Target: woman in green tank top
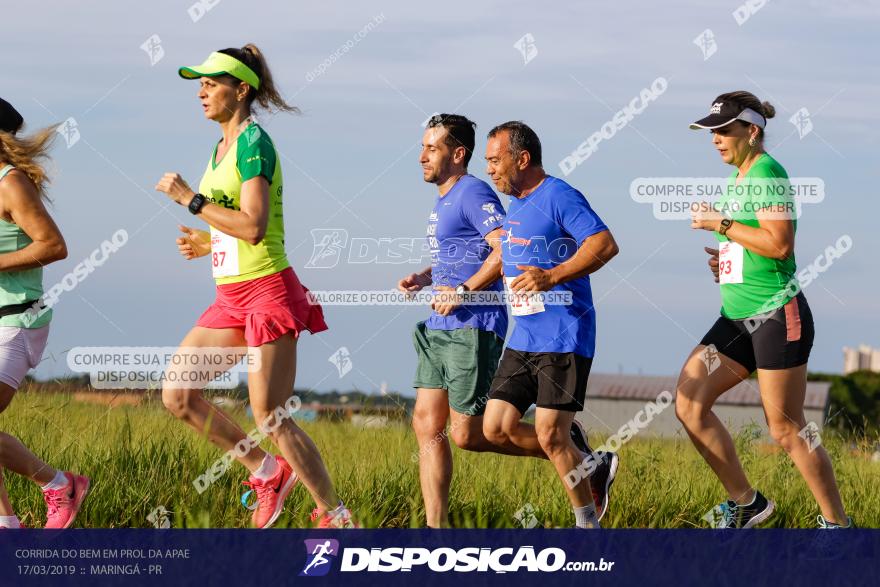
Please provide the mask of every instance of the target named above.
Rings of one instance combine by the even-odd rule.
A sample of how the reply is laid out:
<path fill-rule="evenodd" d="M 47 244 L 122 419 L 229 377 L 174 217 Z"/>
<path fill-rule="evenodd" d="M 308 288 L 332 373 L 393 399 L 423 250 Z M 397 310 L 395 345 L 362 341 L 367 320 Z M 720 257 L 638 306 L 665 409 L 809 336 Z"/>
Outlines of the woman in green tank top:
<path fill-rule="evenodd" d="M 22 118 L 8 102 L 0 99 L 0 413 L 7 408 L 27 371 L 39 363 L 47 340 L 51 310 L 42 304 L 42 267 L 67 257 L 65 240 L 43 204 L 47 179 L 44 170 L 37 160 L 44 157 L 55 134 L 55 128 L 47 128 L 30 137 L 16 137 L 23 124 Z M 88 491 L 89 481 L 86 477 L 54 469 L 36 456 L 18 439 L 0 431 L 0 529 L 20 527 L 3 483 L 3 474 L 7 469 L 30 479 L 40 485 L 47 505 L 47 528 L 66 528 L 72 524 Z"/>
<path fill-rule="evenodd" d="M 730 176 L 727 192 L 714 207 L 704 203 L 692 211 L 692 228 L 712 231 L 718 241 L 718 249 L 706 247 L 710 267 L 720 285 L 722 301 L 721 316 L 692 352 L 681 372 L 677 386 L 676 413 L 697 449 L 721 481 L 730 498 L 715 508 L 717 528 L 750 528 L 771 517 L 775 504 L 750 484 L 736 453 L 731 435 L 711 408 L 719 397 L 757 370 L 760 395 L 771 437 L 782 446 L 800 471 L 821 509 L 819 528 L 851 527 L 840 497 L 829 455 L 819 442 L 818 425 L 805 419 L 804 408 L 807 380 L 807 364 L 814 337 L 813 317 L 795 274 L 794 246 L 796 225 L 796 208 L 785 169 L 763 150 L 764 127 L 776 110 L 747 91 L 725 93 L 715 99 L 708 116 L 692 124 L 690 128 L 711 130 L 713 144 L 724 162 L 737 168 Z"/>
<path fill-rule="evenodd" d="M 319 519 L 319 525 L 340 528 L 354 527 L 350 512 L 339 499 L 317 447 L 292 418 L 291 407 L 298 407 L 299 398 L 294 393 L 297 343 L 303 329 L 316 333 L 326 329 L 320 306 L 311 302 L 288 262 L 284 250 L 281 163 L 271 139 L 252 118 L 252 106 L 294 112 L 277 91 L 263 55 L 253 44 L 212 53 L 202 65 L 179 68 L 180 77 L 199 80 L 198 98 L 206 118 L 219 124 L 223 137 L 213 150 L 197 195 L 177 173 L 167 173 L 156 188 L 209 224 L 210 232 L 183 226 L 176 244 L 186 260 L 209 256 L 216 285 L 216 300 L 184 338 L 173 364 L 184 365 L 205 364 L 204 353 L 219 353 L 232 357 L 255 359 L 248 374 L 248 389 L 254 419 L 278 447 L 280 454 L 275 456 L 251 442 L 242 429 L 200 393 L 210 379 L 199 375 L 194 367 L 171 368 L 162 388 L 163 403 L 177 417 L 208 438 L 250 471 L 244 503 L 252 493 L 256 498 L 251 524 L 258 529 L 275 524 L 294 485 L 301 480 L 315 501 L 314 519 Z M 225 470 L 208 470 L 194 481 L 199 492 L 206 491 Z"/>

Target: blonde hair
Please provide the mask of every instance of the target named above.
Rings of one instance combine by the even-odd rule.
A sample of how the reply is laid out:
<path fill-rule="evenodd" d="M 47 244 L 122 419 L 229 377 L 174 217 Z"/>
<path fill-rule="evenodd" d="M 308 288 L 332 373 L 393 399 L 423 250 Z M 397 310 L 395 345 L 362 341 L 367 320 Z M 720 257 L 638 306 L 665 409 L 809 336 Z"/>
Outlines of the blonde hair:
<path fill-rule="evenodd" d="M 42 198 L 49 200 L 46 190 L 50 181 L 46 171 L 44 163 L 49 157 L 48 152 L 57 135 L 57 125 L 39 130 L 27 137 L 21 137 L 0 130 L 0 162 L 11 165 L 25 173 L 34 184 L 38 192 Z"/>
<path fill-rule="evenodd" d="M 245 64 L 256 74 L 260 81 L 260 87 L 256 90 L 250 88 L 247 99 L 250 107 L 254 101 L 263 109 L 295 113 L 299 113 L 300 109 L 286 102 L 276 86 L 264 55 L 255 44 L 249 43 L 240 48 L 230 48 L 221 50 L 218 52 L 231 56 Z"/>

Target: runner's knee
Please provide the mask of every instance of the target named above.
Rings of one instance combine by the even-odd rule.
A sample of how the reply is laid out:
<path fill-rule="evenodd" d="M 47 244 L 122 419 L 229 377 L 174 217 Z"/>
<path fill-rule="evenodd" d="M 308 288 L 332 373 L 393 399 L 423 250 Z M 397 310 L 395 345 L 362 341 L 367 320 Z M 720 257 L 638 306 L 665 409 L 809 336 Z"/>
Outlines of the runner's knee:
<path fill-rule="evenodd" d="M 298 428 L 291 415 L 284 408 L 280 406 L 268 411 L 260 408 L 255 409 L 252 404 L 251 406 L 255 424 L 271 438 L 275 440 L 287 434 L 296 432 Z"/>
<path fill-rule="evenodd" d="M 700 413 L 700 406 L 679 392 L 676 396 L 675 407 L 675 413 L 678 420 L 687 428 L 699 422 L 701 418 Z"/>
<path fill-rule="evenodd" d="M 685 383 L 680 381 L 677 387 L 677 392 L 675 402 L 675 414 L 679 421 L 683 424 L 685 428 L 699 427 L 711 410 L 711 407 L 700 401 L 694 398 L 702 397 L 708 389 L 704 381 L 700 381 L 691 380 Z"/>
<path fill-rule="evenodd" d="M 785 419 L 781 419 L 778 421 L 768 423 L 770 435 L 776 443 L 777 443 L 787 452 L 791 452 L 798 442 L 806 442 L 798 435 L 801 429 L 797 424 Z"/>
<path fill-rule="evenodd" d="M 199 395 L 198 390 L 186 389 L 176 389 L 163 387 L 162 394 L 162 400 L 165 407 L 178 418 L 183 418 L 187 416 L 192 409 L 196 399 Z"/>
<path fill-rule="evenodd" d="M 462 425 L 458 427 L 454 427 L 451 431 L 450 435 L 454 443 L 460 448 L 464 450 L 475 451 L 479 451 L 485 449 L 485 439 L 482 434 L 481 430 Z"/>
<path fill-rule="evenodd" d="M 273 428 L 276 422 L 272 410 L 262 406 L 256 405 L 251 401 L 250 406 L 254 421 L 257 426 L 265 426 L 269 428 Z"/>
<path fill-rule="evenodd" d="M 551 459 L 553 455 L 561 453 L 569 447 L 571 441 L 569 432 L 553 425 L 536 426 L 536 432 L 539 443 L 543 450 Z"/>
<path fill-rule="evenodd" d="M 443 433 L 446 425 L 446 418 L 433 413 L 430 410 L 422 409 L 417 406 L 413 413 L 412 426 L 417 437 L 432 437 Z"/>
<path fill-rule="evenodd" d="M 497 445 L 502 445 L 509 441 L 509 433 L 504 429 L 502 421 L 497 419 L 489 419 L 484 417 L 483 425 L 482 429 L 484 437 L 491 443 Z"/>

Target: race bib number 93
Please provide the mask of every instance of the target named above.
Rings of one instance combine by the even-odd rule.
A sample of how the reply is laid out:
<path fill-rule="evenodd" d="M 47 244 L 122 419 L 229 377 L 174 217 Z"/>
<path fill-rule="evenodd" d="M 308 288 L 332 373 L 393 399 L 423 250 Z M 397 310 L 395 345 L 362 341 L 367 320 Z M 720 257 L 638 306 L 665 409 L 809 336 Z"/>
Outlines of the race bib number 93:
<path fill-rule="evenodd" d="M 719 243 L 719 284 L 732 284 L 743 283 L 743 262 L 744 250 L 742 245 L 731 241 L 727 241 Z"/>

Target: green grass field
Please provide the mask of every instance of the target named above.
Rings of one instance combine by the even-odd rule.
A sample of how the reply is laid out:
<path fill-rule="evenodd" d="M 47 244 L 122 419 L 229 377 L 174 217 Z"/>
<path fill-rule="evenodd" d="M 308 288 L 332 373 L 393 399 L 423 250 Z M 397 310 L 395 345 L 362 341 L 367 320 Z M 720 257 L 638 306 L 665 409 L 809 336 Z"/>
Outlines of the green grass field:
<path fill-rule="evenodd" d="M 220 452 L 173 417 L 155 399 L 138 406 L 110 407 L 73 401 L 70 393 L 20 392 L 0 419 L 0 429 L 20 438 L 51 465 L 84 473 L 92 479 L 93 489 L 76 523 L 81 527 L 152 527 L 147 518 L 152 509 L 162 505 L 170 512 L 172 527 L 247 527 L 249 513 L 239 504 L 247 471 L 238 464 L 200 496 L 192 481 L 220 457 Z M 302 424 L 319 446 L 341 496 L 366 527 L 416 527 L 425 524 L 419 488 L 416 439 L 407 425 L 396 425 L 382 429 L 361 429 L 347 423 L 318 422 Z M 708 526 L 700 518 L 724 497 L 721 487 L 686 438 L 671 440 L 636 438 L 621 449 L 621 467 L 612 492 L 611 508 L 603 522 L 604 527 L 692 528 Z M 513 514 L 530 503 L 540 527 L 568 527 L 575 523 L 561 485 L 548 462 L 465 452 L 454 449 L 455 469 L 450 501 L 451 520 L 456 527 L 520 527 Z M 818 509 L 797 471 L 782 452 L 755 439 L 754 433 L 737 436 L 739 453 L 752 482 L 777 503 L 777 512 L 765 526 L 814 527 Z M 870 462 L 867 438 L 856 444 L 829 435 L 822 440 L 832 456 L 846 506 L 859 526 L 880 528 L 880 463 Z M 5 479 L 17 514 L 29 526 L 43 526 L 46 509 L 36 485 L 8 472 Z M 277 527 L 305 527 L 313 504 L 300 484 L 290 498 Z M 241 412 L 234 415 L 248 432 L 255 427 Z M 591 437 L 596 446 L 603 439 Z"/>

